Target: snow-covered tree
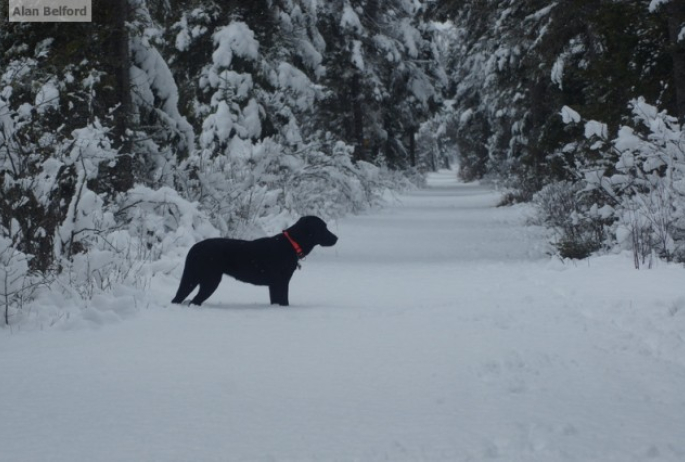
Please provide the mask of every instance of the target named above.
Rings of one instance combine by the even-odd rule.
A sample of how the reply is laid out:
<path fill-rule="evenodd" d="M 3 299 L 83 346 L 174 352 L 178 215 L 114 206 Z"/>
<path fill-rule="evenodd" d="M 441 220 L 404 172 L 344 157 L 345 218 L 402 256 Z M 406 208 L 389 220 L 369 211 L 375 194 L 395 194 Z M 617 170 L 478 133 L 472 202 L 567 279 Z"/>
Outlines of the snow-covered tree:
<path fill-rule="evenodd" d="M 456 30 L 452 60 L 447 62 L 454 91 L 455 113 L 461 128 L 457 137 L 462 164 L 462 174 L 470 178 L 492 175 L 512 186 L 523 199 L 528 198 L 548 182 L 574 178 L 574 166 L 579 156 L 592 156 L 592 152 L 579 150 L 560 152 L 560 148 L 577 135 L 556 116 L 565 104 L 591 117 L 605 121 L 611 130 L 615 130 L 626 115 L 625 102 L 642 95 L 676 114 L 672 60 L 669 55 L 667 17 L 649 13 L 649 0 L 583 1 L 566 4 L 547 0 L 505 1 L 474 0 L 441 4 L 443 17 L 452 21 Z"/>
<path fill-rule="evenodd" d="M 433 39 L 435 30 L 430 22 L 422 20 L 423 4 L 417 1 L 342 0 L 327 3 L 323 12 L 321 29 L 327 45 L 324 61 L 327 71 L 324 81 L 332 93 L 323 104 L 325 121 L 329 130 L 355 146 L 355 158 L 372 161 L 378 157 L 397 169 L 416 164 L 415 136 L 421 124 L 437 106 L 445 80 Z"/>
<path fill-rule="evenodd" d="M 322 121 L 320 106 L 334 91 L 324 85 L 328 71 L 324 57 L 330 48 L 319 29 L 320 4 L 306 1 L 269 1 L 266 9 L 249 2 L 235 2 L 230 10 L 212 3 L 199 3 L 197 7 L 180 15 L 167 34 L 166 43 L 174 44 L 169 65 L 179 79 L 191 69 L 194 89 L 182 85 L 181 95 L 192 99 L 180 104 L 191 109 L 189 120 L 196 125 L 199 146 L 180 165 L 177 182 L 189 197 L 205 206 L 222 232 L 249 234 L 260 228 L 268 229 L 271 222 L 285 223 L 290 215 L 316 211 L 324 215 L 336 215 L 359 208 L 373 200 L 377 174 L 368 166 L 350 163 L 350 151 Z M 350 193 L 359 186 L 364 194 Z M 197 50 L 213 50 L 200 55 Z M 199 56 L 207 60 L 202 66 Z"/>

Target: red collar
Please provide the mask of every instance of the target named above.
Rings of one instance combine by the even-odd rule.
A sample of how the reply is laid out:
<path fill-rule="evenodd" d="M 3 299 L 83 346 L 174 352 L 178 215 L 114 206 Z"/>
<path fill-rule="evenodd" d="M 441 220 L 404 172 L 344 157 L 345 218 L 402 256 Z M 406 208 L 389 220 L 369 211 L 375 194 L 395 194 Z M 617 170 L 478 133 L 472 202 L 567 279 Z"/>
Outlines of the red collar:
<path fill-rule="evenodd" d="M 305 255 L 302 249 L 298 243 L 292 238 L 291 237 L 287 231 L 283 231 L 284 235 L 293 247 L 299 259 L 304 259 Z"/>

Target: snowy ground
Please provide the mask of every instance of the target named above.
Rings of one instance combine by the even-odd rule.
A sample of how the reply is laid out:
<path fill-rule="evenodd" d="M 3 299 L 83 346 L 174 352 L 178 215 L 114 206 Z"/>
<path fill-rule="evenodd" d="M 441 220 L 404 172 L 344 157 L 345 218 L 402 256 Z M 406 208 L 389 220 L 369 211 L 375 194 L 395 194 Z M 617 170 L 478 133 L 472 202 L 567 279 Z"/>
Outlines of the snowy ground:
<path fill-rule="evenodd" d="M 401 198 L 401 202 L 382 211 L 345 219 L 331 227 L 341 239 L 336 247 L 314 251 L 291 285 L 291 308 L 269 307 L 267 291 L 225 279 L 218 292 L 201 308 L 169 306 L 182 268 L 153 280 L 149 293 L 161 303 L 130 311 L 120 322 L 101 322 L 106 316 L 84 318 L 98 321 L 39 331 L 0 330 L 0 462 L 199 461 L 435 461 L 578 462 L 685 461 L 685 271 L 679 266 L 662 264 L 653 270 L 635 271 L 627 254 L 565 264 L 544 254 L 545 243 L 540 230 L 523 225 L 522 208 L 494 208 L 498 196 L 477 185 L 458 185 L 449 171 L 430 177 L 430 188 Z"/>

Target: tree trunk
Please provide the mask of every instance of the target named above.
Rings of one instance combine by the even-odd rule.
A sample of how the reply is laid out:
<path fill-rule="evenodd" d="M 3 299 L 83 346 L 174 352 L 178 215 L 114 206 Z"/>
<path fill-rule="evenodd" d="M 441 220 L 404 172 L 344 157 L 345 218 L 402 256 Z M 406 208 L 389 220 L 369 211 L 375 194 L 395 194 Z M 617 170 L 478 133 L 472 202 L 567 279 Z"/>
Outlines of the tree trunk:
<path fill-rule="evenodd" d="M 114 71 L 116 77 L 117 93 L 120 105 L 115 117 L 115 136 L 121 144 L 117 161 L 111 172 L 112 176 L 111 181 L 115 191 L 120 192 L 127 191 L 133 187 L 135 178 L 132 148 L 130 137 L 127 133 L 132 112 L 131 84 L 129 71 L 131 60 L 129 46 L 129 36 L 127 30 L 127 22 L 129 18 L 129 9 L 128 0 L 118 0 L 113 4 L 114 12 L 113 19 L 115 23 L 112 35 L 112 47 L 116 58 Z"/>
<path fill-rule="evenodd" d="M 681 0 L 671 0 L 666 6 L 666 11 L 668 15 L 669 37 L 671 50 L 670 51 L 673 62 L 674 82 L 675 87 L 678 118 L 681 122 L 685 122 L 685 37 L 679 41 L 678 38 L 681 31 L 685 26 L 685 3 Z"/>
<path fill-rule="evenodd" d="M 413 127 L 409 127 L 408 131 L 409 141 L 409 158 L 411 167 L 417 167 L 416 142 L 416 137 L 417 129 Z"/>
<path fill-rule="evenodd" d="M 365 139 L 364 128 L 363 99 L 361 93 L 360 77 L 358 73 L 355 73 L 352 79 L 351 85 L 352 113 L 354 136 L 356 143 L 354 155 L 354 160 L 367 160 L 368 153 L 367 152 L 369 142 Z"/>

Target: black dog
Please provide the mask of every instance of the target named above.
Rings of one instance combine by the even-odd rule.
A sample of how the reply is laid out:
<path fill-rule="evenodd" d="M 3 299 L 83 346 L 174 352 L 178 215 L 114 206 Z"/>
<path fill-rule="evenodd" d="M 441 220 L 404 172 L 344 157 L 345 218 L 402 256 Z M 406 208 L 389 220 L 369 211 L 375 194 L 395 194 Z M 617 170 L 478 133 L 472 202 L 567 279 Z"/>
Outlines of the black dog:
<path fill-rule="evenodd" d="M 187 256 L 179 288 L 172 303 L 181 303 L 199 285 L 199 291 L 190 303 L 200 305 L 213 294 L 219 285 L 224 273 L 238 280 L 257 285 L 265 285 L 269 287 L 271 304 L 289 306 L 288 293 L 290 279 L 298 266 L 298 260 L 303 258 L 311 252 L 315 245 L 332 246 L 337 242 L 338 238 L 328 230 L 324 221 L 314 215 L 301 218 L 291 227 L 280 234 L 251 241 L 222 238 L 207 239 L 196 244 L 191 248 Z"/>

